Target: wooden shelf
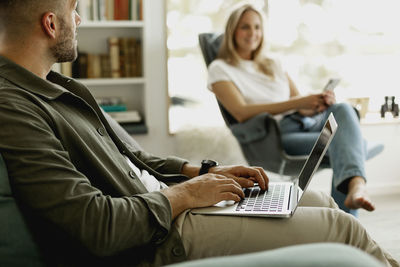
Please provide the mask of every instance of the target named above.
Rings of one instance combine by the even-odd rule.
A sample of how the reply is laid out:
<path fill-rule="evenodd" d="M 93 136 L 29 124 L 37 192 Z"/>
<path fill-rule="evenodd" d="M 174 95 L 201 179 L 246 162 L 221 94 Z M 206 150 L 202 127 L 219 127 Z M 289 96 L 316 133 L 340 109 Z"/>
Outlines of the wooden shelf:
<path fill-rule="evenodd" d="M 82 23 L 78 28 L 82 29 L 101 28 L 143 28 L 144 26 L 145 25 L 143 21 L 133 21 L 127 20 L 129 21 L 124 21 L 120 20 L 122 21 L 88 21 L 82 22 Z"/>
<path fill-rule="evenodd" d="M 398 117 L 393 117 L 391 113 L 389 113 L 389 112 L 385 114 L 385 118 L 381 118 L 380 113 L 378 112 L 368 112 L 365 117 L 366 118 L 362 118 L 361 121 L 360 121 L 362 125 L 376 125 L 395 124 L 400 124 L 400 118 Z"/>
<path fill-rule="evenodd" d="M 145 84 L 145 80 L 142 76 L 137 78 L 108 78 L 88 79 L 77 79 L 81 82 L 87 86 L 101 86 L 118 85 L 122 85 L 141 84 Z"/>

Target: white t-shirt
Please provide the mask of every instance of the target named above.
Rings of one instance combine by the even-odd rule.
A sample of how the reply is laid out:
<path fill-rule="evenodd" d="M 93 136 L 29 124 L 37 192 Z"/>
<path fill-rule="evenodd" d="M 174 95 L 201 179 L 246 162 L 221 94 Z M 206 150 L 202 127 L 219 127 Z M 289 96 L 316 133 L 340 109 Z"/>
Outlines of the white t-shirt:
<path fill-rule="evenodd" d="M 253 61 L 249 60 L 241 60 L 238 66 L 234 66 L 227 63 L 221 59 L 216 59 L 210 65 L 208 71 L 208 89 L 212 91 L 212 84 L 221 81 L 230 81 L 236 86 L 248 104 L 257 104 L 266 103 L 264 104 L 286 101 L 290 99 L 290 91 L 289 82 L 285 73 L 279 61 L 274 60 L 274 69 L 275 79 L 273 79 L 267 75 L 266 75 L 257 69 Z M 276 118 L 279 119 L 280 115 Z"/>
<path fill-rule="evenodd" d="M 141 181 L 148 191 L 148 192 L 159 191 L 162 189 L 169 187 L 164 183 L 158 180 L 152 175 L 150 174 L 145 170 L 140 171 L 140 169 L 135 166 L 130 160 L 127 156 L 124 156 L 129 165 Z"/>

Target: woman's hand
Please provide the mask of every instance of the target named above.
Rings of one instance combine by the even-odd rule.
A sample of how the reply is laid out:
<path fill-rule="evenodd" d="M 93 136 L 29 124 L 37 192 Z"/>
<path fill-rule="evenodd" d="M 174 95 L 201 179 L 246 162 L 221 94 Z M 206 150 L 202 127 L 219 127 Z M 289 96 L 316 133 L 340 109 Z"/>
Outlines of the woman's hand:
<path fill-rule="evenodd" d="M 336 103 L 336 99 L 335 94 L 332 90 L 329 90 L 325 92 L 324 91 L 323 95 L 325 103 L 325 105 L 329 107 L 330 105 L 331 107 L 331 105 Z"/>
<path fill-rule="evenodd" d="M 325 101 L 324 94 L 320 93 L 322 94 L 314 94 L 298 98 L 299 103 L 297 109 L 300 110 L 313 110 L 316 112 L 320 112 L 326 109 L 327 107 Z"/>
<path fill-rule="evenodd" d="M 314 94 L 307 96 L 299 98 L 300 103 L 299 104 L 298 112 L 304 116 L 312 116 L 318 113 L 325 111 L 331 105 L 336 103 L 336 100 L 335 95 L 333 91 L 327 91 L 320 94 Z"/>

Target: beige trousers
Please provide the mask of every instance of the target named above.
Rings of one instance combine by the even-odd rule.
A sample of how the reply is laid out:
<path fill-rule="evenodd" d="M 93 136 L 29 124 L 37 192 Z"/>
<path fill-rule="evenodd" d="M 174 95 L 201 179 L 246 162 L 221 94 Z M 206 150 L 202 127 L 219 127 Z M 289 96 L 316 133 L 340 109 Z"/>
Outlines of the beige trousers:
<path fill-rule="evenodd" d="M 224 216 L 195 215 L 188 211 L 180 215 L 176 220 L 175 225 L 180 233 L 189 260 L 218 256 L 240 254 L 273 249 L 292 245 L 321 242 L 335 242 L 347 244 L 358 248 L 370 254 L 388 266 L 400 266 L 397 262 L 374 241 L 355 217 L 339 210 L 333 199 L 324 193 L 308 191 L 303 197 L 294 215 L 288 219 L 246 217 Z"/>

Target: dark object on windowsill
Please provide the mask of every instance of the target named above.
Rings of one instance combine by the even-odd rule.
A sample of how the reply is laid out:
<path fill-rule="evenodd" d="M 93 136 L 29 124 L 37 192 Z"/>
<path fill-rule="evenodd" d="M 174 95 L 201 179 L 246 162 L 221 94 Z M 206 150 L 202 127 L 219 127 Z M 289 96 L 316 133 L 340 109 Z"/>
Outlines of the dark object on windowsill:
<path fill-rule="evenodd" d="M 386 112 L 391 112 L 394 118 L 399 116 L 399 108 L 398 104 L 395 103 L 395 96 L 391 96 L 389 99 L 389 96 L 385 96 L 385 102 L 381 107 L 381 117 L 384 118 Z"/>
<path fill-rule="evenodd" d="M 199 104 L 200 103 L 196 101 L 188 98 L 176 96 L 171 96 L 173 97 L 170 97 L 171 104 L 175 106 L 186 106 Z"/>

